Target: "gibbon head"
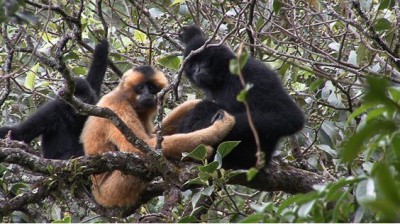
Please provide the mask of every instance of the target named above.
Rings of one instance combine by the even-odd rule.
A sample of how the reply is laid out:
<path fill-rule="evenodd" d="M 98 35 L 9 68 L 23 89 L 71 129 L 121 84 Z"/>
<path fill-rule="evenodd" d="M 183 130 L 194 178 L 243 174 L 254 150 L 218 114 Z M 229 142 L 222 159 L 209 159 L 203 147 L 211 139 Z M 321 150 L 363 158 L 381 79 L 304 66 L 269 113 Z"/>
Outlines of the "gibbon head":
<path fill-rule="evenodd" d="M 190 81 L 207 92 L 207 90 L 218 90 L 223 84 L 224 80 L 229 80 L 224 76 L 230 75 L 229 68 L 229 61 L 235 57 L 232 51 L 225 46 L 214 46 L 206 48 L 199 53 L 194 55 L 187 62 L 184 67 L 184 72 Z M 185 45 L 184 56 L 185 58 L 193 51 L 204 45 L 207 39 L 204 34 L 198 26 L 193 25 L 191 26 L 184 27 L 178 32 L 179 40 Z"/>
<path fill-rule="evenodd" d="M 151 109 L 156 107 L 156 96 L 159 91 L 168 85 L 168 81 L 165 75 L 161 72 L 155 69 L 150 66 L 141 66 L 136 68 L 131 69 L 124 73 L 122 80 L 119 86 L 119 91 L 123 92 L 124 94 L 129 96 L 129 100 L 134 103 L 136 109 L 141 110 Z"/>

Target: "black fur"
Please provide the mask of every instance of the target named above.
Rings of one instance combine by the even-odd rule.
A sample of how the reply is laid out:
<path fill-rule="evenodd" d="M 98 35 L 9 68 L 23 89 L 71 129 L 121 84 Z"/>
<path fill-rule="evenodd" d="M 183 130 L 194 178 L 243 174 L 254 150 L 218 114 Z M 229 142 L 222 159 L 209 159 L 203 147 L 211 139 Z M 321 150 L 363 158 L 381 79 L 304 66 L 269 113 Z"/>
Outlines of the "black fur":
<path fill-rule="evenodd" d="M 235 116 L 236 125 L 223 141 L 240 140 L 241 142 L 223 161 L 223 167 L 235 169 L 249 168 L 255 165 L 256 159 L 256 146 L 253 134 L 249 125 L 244 104 L 236 100 L 236 96 L 243 89 L 238 76 L 230 73 L 229 68 L 229 61 L 235 57 L 234 53 L 224 45 L 215 47 L 209 47 L 189 60 L 184 69 L 185 74 L 191 82 L 204 91 L 207 99 L 197 105 L 184 120 L 179 128 L 179 132 L 185 133 L 209 126 L 213 116 L 219 109 L 223 109 Z M 284 89 L 276 73 L 269 69 L 261 62 L 250 57 L 242 71 L 246 83 L 255 85 L 249 90 L 247 99 L 256 129 L 260 137 L 261 147 L 266 155 L 266 162 L 270 160 L 278 141 L 281 137 L 293 134 L 302 129 L 304 122 L 304 115 L 300 108 L 293 101 Z M 201 30 L 195 26 L 184 27 L 179 35 L 181 40 L 185 45 L 184 57 L 204 44 L 206 39 Z"/>
<path fill-rule="evenodd" d="M 79 140 L 80 135 L 87 117 L 79 114 L 68 104 L 60 98 L 56 98 L 43 105 L 28 118 L 18 125 L 0 128 L 0 138 L 4 138 L 9 131 L 11 131 L 11 139 L 22 141 L 29 143 L 36 137 L 41 136 L 41 147 L 44 158 L 53 159 L 67 159 L 84 155 L 83 147 Z M 75 78 L 75 90 L 74 95 L 85 103 L 94 104 L 98 101 L 103 80 L 107 68 L 108 44 L 107 40 L 103 40 L 94 50 L 93 60 L 86 78 Z"/>

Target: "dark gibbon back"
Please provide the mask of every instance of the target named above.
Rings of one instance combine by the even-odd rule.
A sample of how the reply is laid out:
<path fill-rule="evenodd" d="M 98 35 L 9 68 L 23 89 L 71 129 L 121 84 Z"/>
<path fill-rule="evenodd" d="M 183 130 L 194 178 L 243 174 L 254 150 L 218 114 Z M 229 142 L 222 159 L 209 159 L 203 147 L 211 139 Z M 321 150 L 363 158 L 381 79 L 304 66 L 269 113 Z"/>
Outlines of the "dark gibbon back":
<path fill-rule="evenodd" d="M 198 104 L 194 108 L 183 121 L 177 131 L 184 133 L 207 127 L 209 118 L 218 110 L 222 109 L 235 116 L 236 124 L 232 130 L 222 141 L 235 140 L 242 141 L 223 161 L 223 167 L 236 169 L 249 168 L 255 165 L 256 159 L 256 146 L 253 134 L 249 125 L 244 104 L 237 101 L 236 97 L 243 88 L 238 76 L 230 73 L 229 68 L 229 61 L 235 58 L 234 53 L 225 46 L 208 47 L 203 51 L 190 59 L 184 68 L 185 74 L 191 82 L 205 92 L 206 100 Z M 248 91 L 247 100 L 261 143 L 261 147 L 266 155 L 266 162 L 270 160 L 279 139 L 284 136 L 291 135 L 302 129 L 305 121 L 303 113 L 284 89 L 276 73 L 269 69 L 261 62 L 250 57 L 242 71 L 245 82 L 253 84 L 252 88 Z M 199 27 L 195 26 L 183 27 L 179 34 L 179 38 L 185 44 L 184 57 L 186 58 L 190 52 L 201 47 L 207 39 Z"/>
<path fill-rule="evenodd" d="M 142 66 L 135 69 L 128 70 L 123 76 L 119 84 L 114 90 L 102 97 L 97 106 L 109 108 L 119 116 L 134 133 L 138 137 L 154 148 L 157 140 L 153 133 L 153 120 L 156 109 L 156 94 L 167 85 L 167 80 L 164 74 L 148 66 Z M 135 205 L 146 186 L 146 182 L 135 176 L 129 175 L 124 175 L 119 171 L 114 171 L 92 176 L 92 192 L 97 202 L 105 207 L 129 207 Z M 185 134 L 165 135 L 162 143 L 163 155 L 170 159 L 180 159 L 183 152 L 191 152 L 198 144 L 212 145 L 220 141 L 231 129 L 235 122 L 233 117 L 223 111 L 217 111 L 217 119 L 210 120 L 207 128 L 190 133 Z M 110 151 L 118 151 L 136 153 L 139 155 L 144 155 L 141 151 L 127 141 L 125 137 L 109 120 L 100 117 L 90 116 L 86 123 L 81 136 L 81 140 L 84 146 L 86 155 L 95 155 Z M 187 112 L 195 106 L 197 102 L 193 101 L 180 105 L 168 115 L 163 122 L 165 129 L 174 129 L 176 119 Z M 212 148 L 208 147 L 210 156 L 212 153 Z"/>
<path fill-rule="evenodd" d="M 79 114 L 67 103 L 58 97 L 43 105 L 29 117 L 19 124 L 14 126 L 0 127 L 0 138 L 4 138 L 10 130 L 11 132 L 11 139 L 16 140 L 23 141 L 29 144 L 36 137 L 41 136 L 41 148 L 44 158 L 51 159 L 67 159 L 84 155 L 82 144 L 78 140 L 87 117 Z M 92 62 L 86 78 L 75 77 L 75 88 L 74 95 L 85 103 L 96 104 L 99 98 L 101 86 L 107 69 L 108 43 L 105 39 L 100 44 L 95 47 Z"/>

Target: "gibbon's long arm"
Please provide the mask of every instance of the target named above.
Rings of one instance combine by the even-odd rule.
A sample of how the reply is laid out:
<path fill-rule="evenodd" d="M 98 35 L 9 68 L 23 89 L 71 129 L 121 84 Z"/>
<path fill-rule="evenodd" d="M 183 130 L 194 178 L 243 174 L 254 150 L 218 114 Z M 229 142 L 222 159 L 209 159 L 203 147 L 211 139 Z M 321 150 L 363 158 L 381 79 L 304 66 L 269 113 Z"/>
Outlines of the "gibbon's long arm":
<path fill-rule="evenodd" d="M 163 119 L 162 124 L 162 131 L 163 135 L 171 135 L 177 133 L 178 128 L 183 120 L 187 115 L 201 100 L 195 99 L 196 100 L 192 100 L 186 101 L 175 108 Z"/>
<path fill-rule="evenodd" d="M 23 141 L 26 143 L 30 143 L 34 139 L 39 136 L 43 133 L 50 127 L 55 124 L 55 123 L 58 118 L 58 114 L 62 112 L 57 112 L 59 109 L 59 104 L 64 103 L 60 99 L 56 99 L 47 103 L 43 105 L 29 117 L 21 123 L 14 126 L 6 126 L 0 128 L 0 138 L 4 138 L 11 129 L 11 139 L 14 140 Z"/>
<path fill-rule="evenodd" d="M 93 60 L 89 69 L 86 79 L 90 85 L 96 93 L 97 96 L 101 95 L 100 94 L 101 87 L 106 71 L 108 63 L 109 45 L 107 40 L 103 39 L 100 44 L 99 44 L 95 47 L 93 56 Z"/>

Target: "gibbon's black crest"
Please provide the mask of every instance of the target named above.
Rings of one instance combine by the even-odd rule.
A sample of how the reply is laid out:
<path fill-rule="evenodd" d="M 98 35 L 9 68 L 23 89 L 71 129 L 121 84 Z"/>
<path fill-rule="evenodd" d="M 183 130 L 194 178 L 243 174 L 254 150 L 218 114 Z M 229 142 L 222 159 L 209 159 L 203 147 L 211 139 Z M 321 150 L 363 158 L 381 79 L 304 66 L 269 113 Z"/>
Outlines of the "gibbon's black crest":
<path fill-rule="evenodd" d="M 19 124 L 14 126 L 0 128 L 0 138 L 4 138 L 10 130 L 11 132 L 11 139 L 16 140 L 23 141 L 29 144 L 36 137 L 41 136 L 41 148 L 44 158 L 51 159 L 68 159 L 84 155 L 82 144 L 78 141 L 84 124 L 88 117 L 78 114 L 70 105 L 60 98 L 56 98 L 43 105 L 29 117 Z M 107 68 L 108 48 L 108 43 L 105 38 L 101 43 L 96 46 L 94 52 L 92 62 L 86 78 L 75 77 L 75 88 L 74 95 L 85 103 L 94 104 L 98 101 L 103 80 Z"/>
<path fill-rule="evenodd" d="M 149 66 L 142 66 L 135 69 L 131 69 L 125 72 L 118 86 L 112 91 L 101 98 L 97 105 L 101 107 L 109 108 L 117 114 L 132 131 L 136 136 L 146 142 L 150 147 L 155 148 L 157 139 L 153 132 L 154 127 L 153 120 L 156 110 L 156 94 L 167 85 L 167 80 L 165 76 L 162 72 L 156 70 Z M 98 203 L 105 207 L 129 207 L 135 205 L 148 183 L 133 175 L 125 175 L 119 171 L 114 171 L 95 175 L 92 175 L 92 192 L 94 197 Z M 210 146 L 220 142 L 231 129 L 235 122 L 234 117 L 223 111 L 218 111 L 214 119 L 209 120 L 206 128 L 195 131 L 191 133 L 164 135 L 164 139 L 162 143 L 163 155 L 170 159 L 180 159 L 183 152 L 191 152 L 198 144 L 203 144 L 207 145 L 208 155 L 213 153 Z M 111 121 L 100 117 L 90 116 L 85 125 L 81 135 L 81 140 L 83 144 L 86 155 L 95 155 L 110 151 L 119 151 L 133 153 L 143 156 L 142 152 L 127 141 L 125 137 L 114 125 Z M 175 122 L 196 105 L 198 101 L 191 101 L 182 104 L 169 113 L 163 121 L 163 126 L 168 130 L 173 130 L 176 126 Z"/>
<path fill-rule="evenodd" d="M 235 116 L 236 124 L 232 130 L 222 141 L 235 140 L 242 141 L 223 161 L 223 167 L 236 169 L 254 167 L 256 160 L 256 146 L 253 134 L 248 123 L 244 104 L 236 100 L 236 96 L 243 89 L 238 76 L 230 73 L 229 68 L 229 63 L 231 59 L 235 58 L 235 54 L 225 46 L 206 47 L 201 53 L 194 55 L 184 67 L 184 73 L 192 83 L 205 92 L 206 100 L 197 104 L 183 121 L 177 131 L 183 133 L 190 132 L 207 126 L 210 118 L 218 110 L 222 109 Z M 242 71 L 245 82 L 253 84 L 246 97 L 261 143 L 261 147 L 266 155 L 266 163 L 270 160 L 278 141 L 281 137 L 293 134 L 302 129 L 305 121 L 304 114 L 287 93 L 284 89 L 276 73 L 269 69 L 261 62 L 250 57 Z M 199 27 L 195 26 L 183 27 L 179 34 L 179 38 L 185 46 L 184 57 L 188 56 L 190 52 L 201 47 L 207 39 Z"/>

